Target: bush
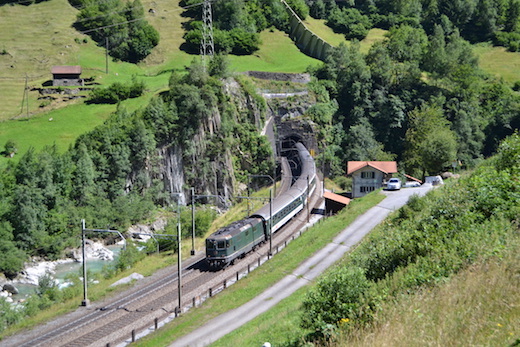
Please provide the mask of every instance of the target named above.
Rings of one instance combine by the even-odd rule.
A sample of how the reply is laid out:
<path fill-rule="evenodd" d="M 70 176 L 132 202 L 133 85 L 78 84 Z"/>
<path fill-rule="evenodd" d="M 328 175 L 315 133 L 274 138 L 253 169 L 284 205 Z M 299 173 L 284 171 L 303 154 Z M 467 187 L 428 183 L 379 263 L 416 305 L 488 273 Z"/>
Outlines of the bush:
<path fill-rule="evenodd" d="M 305 20 L 309 15 L 309 8 L 305 2 L 304 0 L 287 0 L 287 3 L 293 10 L 301 20 Z"/>
<path fill-rule="evenodd" d="M 88 101 L 89 103 L 102 104 L 106 103 L 111 104 L 117 103 L 124 100 L 131 98 L 135 98 L 140 96 L 144 93 L 145 87 L 144 82 L 138 80 L 134 77 L 131 84 L 126 85 L 122 83 L 118 82 L 114 83 L 107 88 L 95 88 L 91 91 L 89 100 Z"/>
<path fill-rule="evenodd" d="M 344 191 L 351 191 L 352 189 L 352 178 L 350 177 L 342 176 L 338 176 L 333 179 L 333 181 Z"/>
<path fill-rule="evenodd" d="M 251 33 L 243 29 L 237 28 L 232 29 L 228 32 L 233 43 L 231 52 L 238 55 L 246 55 L 251 54 L 259 49 L 261 42 L 258 33 Z"/>
<path fill-rule="evenodd" d="M 76 25 L 80 30 L 88 31 L 95 41 L 104 46 L 105 40 L 108 39 L 108 43 L 110 55 L 121 60 L 136 63 L 145 58 L 159 42 L 159 34 L 144 18 L 144 10 L 140 1 L 136 0 L 125 4 L 119 0 L 109 0 L 100 2 L 96 2 L 77 0 L 71 0 L 72 5 L 81 9 L 78 14 Z M 102 30 L 96 30 L 101 27 L 105 28 Z"/>
<path fill-rule="evenodd" d="M 361 40 L 365 38 L 371 26 L 371 22 L 368 16 L 361 14 L 358 10 L 350 8 L 336 8 L 332 10 L 330 15 L 327 20 L 327 25 L 334 29 L 335 32 L 344 33 L 347 39 L 356 39 Z"/>
<path fill-rule="evenodd" d="M 124 271 L 130 268 L 139 261 L 145 257 L 144 253 L 140 252 L 134 244 L 127 241 L 126 248 L 121 251 L 118 258 L 114 265 L 115 271 L 120 272 Z"/>
<path fill-rule="evenodd" d="M 507 32 L 499 31 L 495 33 L 495 43 L 496 45 L 500 45 L 506 47 L 509 51 L 514 52 L 520 51 L 520 32 Z"/>
<path fill-rule="evenodd" d="M 0 297 L 0 332 L 4 331 L 8 327 L 19 322 L 24 318 L 22 312 L 17 309 L 9 303 L 2 297 Z"/>
<path fill-rule="evenodd" d="M 208 207 L 201 208 L 197 208 L 195 212 L 195 236 L 200 237 L 204 236 L 208 231 L 212 223 L 216 217 L 216 212 L 212 209 Z M 192 214 L 191 209 L 187 209 L 182 210 L 181 217 L 181 222 L 182 238 L 191 238 L 192 234 Z"/>
<path fill-rule="evenodd" d="M 5 145 L 4 148 L 4 154 L 8 156 L 13 155 L 17 152 L 17 144 L 12 140 L 8 140 Z"/>
<path fill-rule="evenodd" d="M 333 325 L 334 326 L 343 321 L 356 321 L 360 318 L 359 311 L 363 302 L 363 293 L 369 289 L 371 285 L 365 276 L 364 271 L 360 268 L 352 267 L 350 268 L 338 268 L 318 282 L 316 288 L 310 291 L 303 303 L 303 308 L 305 313 L 302 317 L 302 326 L 315 332 L 315 337 L 321 337 L 330 338 L 334 333 Z"/>

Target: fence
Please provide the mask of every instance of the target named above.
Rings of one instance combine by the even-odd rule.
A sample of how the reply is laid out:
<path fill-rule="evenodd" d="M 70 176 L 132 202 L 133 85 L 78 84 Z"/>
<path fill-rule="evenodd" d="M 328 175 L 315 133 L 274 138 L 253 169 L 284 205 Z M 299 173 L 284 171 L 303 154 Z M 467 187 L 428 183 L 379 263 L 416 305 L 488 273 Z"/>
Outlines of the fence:
<path fill-rule="evenodd" d="M 277 254 L 282 250 L 287 247 L 288 244 L 303 234 L 308 228 L 321 220 L 323 216 L 319 216 L 315 222 L 309 223 L 302 229 L 288 238 L 273 246 L 273 254 L 271 255 L 267 252 L 254 261 L 249 263 L 221 282 L 204 290 L 202 294 L 191 298 L 191 299 L 182 301 L 181 309 L 177 306 L 172 314 L 165 314 L 160 317 L 156 317 L 145 325 L 141 333 L 137 334 L 137 330 L 132 330 L 130 338 L 124 341 L 128 344 L 156 330 L 161 326 L 176 318 L 182 313 L 189 311 L 192 308 L 199 306 L 205 301 L 221 292 L 228 287 L 232 285 L 240 280 L 269 260 L 273 256 Z"/>

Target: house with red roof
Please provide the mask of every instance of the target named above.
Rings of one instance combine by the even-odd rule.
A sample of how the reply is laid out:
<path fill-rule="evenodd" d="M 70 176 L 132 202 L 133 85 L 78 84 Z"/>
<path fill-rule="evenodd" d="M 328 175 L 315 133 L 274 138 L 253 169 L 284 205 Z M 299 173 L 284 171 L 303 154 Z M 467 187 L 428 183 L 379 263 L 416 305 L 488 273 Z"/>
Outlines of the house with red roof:
<path fill-rule="evenodd" d="M 352 176 L 352 197 L 355 198 L 364 196 L 368 193 L 383 187 L 384 182 L 391 178 L 393 174 L 397 173 L 397 163 L 394 161 L 349 161 L 347 164 L 347 176 Z"/>

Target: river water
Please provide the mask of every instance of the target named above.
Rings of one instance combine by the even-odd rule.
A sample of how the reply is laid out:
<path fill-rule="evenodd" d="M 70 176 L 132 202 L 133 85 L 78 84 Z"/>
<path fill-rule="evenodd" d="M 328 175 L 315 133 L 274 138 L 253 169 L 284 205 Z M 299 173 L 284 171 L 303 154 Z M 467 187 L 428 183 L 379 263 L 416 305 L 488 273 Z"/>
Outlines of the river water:
<path fill-rule="evenodd" d="M 51 277 L 57 280 L 59 286 L 61 287 L 66 286 L 66 277 L 71 274 L 74 274 L 81 278 L 83 277 L 83 270 L 81 262 L 69 261 L 71 262 L 60 263 L 56 265 L 55 270 Z M 122 248 L 121 245 L 104 246 L 113 252 L 114 256 L 114 260 L 110 261 L 90 258 L 87 259 L 87 270 L 91 273 L 100 273 L 104 267 L 112 265 L 117 259 Z M 24 299 L 36 292 L 37 286 L 32 284 L 24 283 L 13 283 L 19 291 L 19 294 L 11 296 L 14 302 Z"/>

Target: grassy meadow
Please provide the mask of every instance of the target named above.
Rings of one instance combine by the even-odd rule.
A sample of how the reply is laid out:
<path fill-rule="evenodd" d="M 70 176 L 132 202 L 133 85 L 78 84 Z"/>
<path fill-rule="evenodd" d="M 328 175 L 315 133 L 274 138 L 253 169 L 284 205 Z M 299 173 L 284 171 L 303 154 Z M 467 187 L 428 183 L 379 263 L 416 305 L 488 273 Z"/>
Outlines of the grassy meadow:
<path fill-rule="evenodd" d="M 489 44 L 477 44 L 474 49 L 475 54 L 479 57 L 479 66 L 485 71 L 494 76 L 505 79 L 504 81 L 512 85 L 515 81 L 520 81 L 520 53 L 516 52 L 509 52 L 503 47 L 494 47 Z"/>

